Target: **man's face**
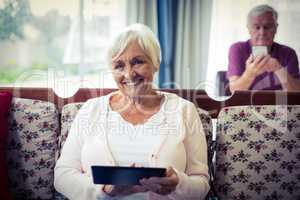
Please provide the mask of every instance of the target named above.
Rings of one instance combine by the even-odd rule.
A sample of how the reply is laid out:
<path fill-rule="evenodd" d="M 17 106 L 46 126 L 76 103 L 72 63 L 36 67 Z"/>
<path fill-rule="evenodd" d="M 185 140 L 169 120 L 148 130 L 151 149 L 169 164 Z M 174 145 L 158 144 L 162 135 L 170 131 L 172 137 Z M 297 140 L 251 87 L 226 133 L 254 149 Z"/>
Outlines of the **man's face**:
<path fill-rule="evenodd" d="M 270 47 L 273 43 L 274 37 L 276 33 L 277 29 L 277 25 L 273 17 L 271 12 L 267 12 L 258 16 L 252 17 L 251 16 L 250 21 L 248 25 L 248 29 L 251 37 L 251 43 L 253 46 L 258 45 L 268 46 Z"/>

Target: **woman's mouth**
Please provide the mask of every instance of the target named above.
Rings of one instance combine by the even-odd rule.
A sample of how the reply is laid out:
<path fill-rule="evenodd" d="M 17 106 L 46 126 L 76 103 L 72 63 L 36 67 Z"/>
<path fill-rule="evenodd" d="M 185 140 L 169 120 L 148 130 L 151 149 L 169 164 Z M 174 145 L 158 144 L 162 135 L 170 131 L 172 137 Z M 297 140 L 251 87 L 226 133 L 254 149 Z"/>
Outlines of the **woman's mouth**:
<path fill-rule="evenodd" d="M 129 87 L 135 87 L 139 85 L 144 82 L 144 79 L 140 77 L 138 78 L 136 78 L 132 80 L 126 80 L 121 82 L 121 84 L 125 85 Z"/>

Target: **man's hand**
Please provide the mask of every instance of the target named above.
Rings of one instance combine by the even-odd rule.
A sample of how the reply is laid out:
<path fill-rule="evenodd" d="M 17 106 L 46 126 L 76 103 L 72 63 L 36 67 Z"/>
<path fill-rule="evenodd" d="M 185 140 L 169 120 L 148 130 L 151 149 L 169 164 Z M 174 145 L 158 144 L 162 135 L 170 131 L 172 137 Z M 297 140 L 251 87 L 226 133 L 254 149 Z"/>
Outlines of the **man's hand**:
<path fill-rule="evenodd" d="M 266 66 L 267 64 L 267 71 L 270 72 L 274 72 L 281 69 L 282 67 L 280 63 L 279 63 L 277 59 L 270 57 L 270 58 L 267 63 Z"/>
<path fill-rule="evenodd" d="M 148 190 L 161 195 L 167 195 L 174 191 L 179 182 L 179 178 L 178 178 L 177 174 L 172 167 L 169 167 L 166 172 L 166 177 L 152 177 L 148 179 L 142 179 L 140 182 L 142 185 L 143 186 L 148 189 Z"/>
<path fill-rule="evenodd" d="M 258 56 L 254 58 L 253 55 L 250 55 L 246 62 L 246 66 L 245 75 L 248 77 L 253 79 L 254 78 L 268 70 L 267 64 L 271 58 L 269 55 L 263 56 Z"/>

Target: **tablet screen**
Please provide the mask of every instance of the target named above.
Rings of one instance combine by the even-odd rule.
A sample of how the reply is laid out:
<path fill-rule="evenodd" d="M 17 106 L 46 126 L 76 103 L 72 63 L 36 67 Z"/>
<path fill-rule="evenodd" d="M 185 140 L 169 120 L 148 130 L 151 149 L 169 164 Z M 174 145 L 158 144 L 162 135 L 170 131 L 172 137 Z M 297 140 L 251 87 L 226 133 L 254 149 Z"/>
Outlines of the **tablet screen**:
<path fill-rule="evenodd" d="M 99 184 L 120 185 L 140 185 L 139 180 L 143 178 L 158 177 L 164 177 L 166 172 L 166 168 L 152 168 L 144 167 L 146 168 L 136 167 L 129 167 L 107 166 L 91 166 L 93 179 L 94 184 Z"/>

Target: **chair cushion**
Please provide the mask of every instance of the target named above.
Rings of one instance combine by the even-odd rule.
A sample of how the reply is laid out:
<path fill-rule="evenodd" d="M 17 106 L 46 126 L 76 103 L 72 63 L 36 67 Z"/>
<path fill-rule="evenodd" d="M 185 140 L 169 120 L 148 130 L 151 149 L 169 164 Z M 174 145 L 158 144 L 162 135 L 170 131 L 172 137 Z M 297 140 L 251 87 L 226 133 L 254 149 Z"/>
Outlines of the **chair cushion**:
<path fill-rule="evenodd" d="M 14 98 L 12 103 L 11 114 L 9 120 L 9 128 L 10 134 L 8 140 L 8 149 L 7 154 L 9 170 L 9 177 L 11 181 L 13 194 L 15 199 L 53 199 L 54 192 L 54 188 L 53 184 L 54 180 L 55 152 L 57 149 L 57 138 L 59 131 L 59 118 L 58 111 L 53 103 L 36 100 L 18 98 Z"/>
<path fill-rule="evenodd" d="M 80 109 L 84 103 L 71 103 L 66 105 L 62 108 L 61 115 L 61 131 L 58 140 L 58 150 L 56 153 L 56 160 L 57 160 L 60 154 L 60 152 L 63 146 L 68 135 L 68 132 L 71 127 L 71 125 L 77 113 Z"/>
<path fill-rule="evenodd" d="M 0 178 L 0 199 L 11 200 L 12 198 L 9 190 L 8 179 L 8 175 L 6 159 L 7 135 L 8 137 L 8 117 L 10 109 L 12 97 L 12 94 L 7 92 L 0 92 Z"/>
<path fill-rule="evenodd" d="M 221 199 L 238 199 L 257 200 L 286 199 L 300 199 L 300 106 L 284 106 L 277 105 L 273 106 L 245 106 L 229 107 L 224 109 L 219 113 L 218 120 L 217 144 L 218 143 L 216 162 L 216 180 L 215 185 Z"/>
<path fill-rule="evenodd" d="M 211 147 L 212 143 L 213 135 L 213 131 L 212 120 L 208 112 L 207 111 L 200 108 L 197 108 L 197 111 L 199 115 L 206 137 L 208 149 L 208 155 L 211 155 L 213 153 L 209 147 Z M 208 160 L 208 162 L 211 162 L 211 160 Z"/>

